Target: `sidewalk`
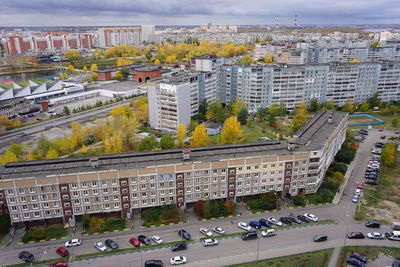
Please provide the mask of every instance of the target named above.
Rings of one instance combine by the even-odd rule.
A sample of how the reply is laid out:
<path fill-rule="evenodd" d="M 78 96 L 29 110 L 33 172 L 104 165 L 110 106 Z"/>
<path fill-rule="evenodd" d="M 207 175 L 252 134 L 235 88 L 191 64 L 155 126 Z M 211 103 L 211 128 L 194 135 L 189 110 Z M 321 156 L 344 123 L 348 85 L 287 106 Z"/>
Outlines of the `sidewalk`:
<path fill-rule="evenodd" d="M 343 194 L 346 187 L 347 183 L 349 179 L 352 175 L 354 170 L 355 164 L 357 161 L 356 159 L 358 155 L 357 153 L 356 156 L 350 164 L 348 168 L 344 177 L 345 177 L 345 181 L 339 186 L 338 192 L 336 192 L 335 196 L 332 202 L 333 204 L 337 205 L 340 201 L 342 197 L 342 193 Z"/>
<path fill-rule="evenodd" d="M 334 247 L 334 249 L 331 256 L 328 266 L 329 267 L 336 267 L 336 266 L 342 247 Z"/>

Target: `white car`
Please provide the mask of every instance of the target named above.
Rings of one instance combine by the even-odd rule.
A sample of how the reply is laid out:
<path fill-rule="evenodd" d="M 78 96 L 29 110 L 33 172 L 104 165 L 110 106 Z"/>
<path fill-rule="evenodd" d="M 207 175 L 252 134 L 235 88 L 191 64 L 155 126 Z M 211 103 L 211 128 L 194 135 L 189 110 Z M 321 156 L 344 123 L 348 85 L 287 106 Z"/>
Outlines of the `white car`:
<path fill-rule="evenodd" d="M 280 223 L 280 221 L 275 219 L 275 218 L 272 217 L 268 219 L 268 221 L 275 225 L 280 226 L 282 226 L 283 225 L 281 221 Z"/>
<path fill-rule="evenodd" d="M 361 195 L 361 189 L 356 189 L 355 194 L 356 195 Z"/>
<path fill-rule="evenodd" d="M 214 232 L 220 234 L 224 234 L 225 232 L 225 230 L 223 228 L 219 227 L 214 227 L 213 230 Z"/>
<path fill-rule="evenodd" d="M 71 240 L 70 240 L 65 243 L 65 247 L 71 247 L 80 246 L 81 244 L 81 240 L 79 239 L 73 239 Z"/>
<path fill-rule="evenodd" d="M 103 243 L 98 241 L 99 242 L 95 242 L 94 245 L 94 247 L 100 251 L 101 252 L 103 252 L 107 250 L 107 248 Z"/>
<path fill-rule="evenodd" d="M 172 265 L 176 265 L 185 264 L 187 261 L 186 257 L 180 256 L 176 256 L 170 259 L 171 266 Z"/>
<path fill-rule="evenodd" d="M 204 235 L 210 237 L 213 235 L 212 232 L 207 229 L 208 228 L 203 227 L 201 229 L 200 227 L 200 232 Z"/>
<path fill-rule="evenodd" d="M 247 231 L 251 231 L 251 227 L 246 223 L 242 222 L 239 222 L 238 225 L 238 227 L 242 229 Z"/>
<path fill-rule="evenodd" d="M 206 239 L 202 241 L 203 245 L 203 246 L 207 247 L 205 246 L 213 246 L 218 244 L 218 241 L 215 239 Z"/>
<path fill-rule="evenodd" d="M 359 201 L 360 197 L 360 195 L 354 195 L 352 199 L 353 204 L 354 203 L 357 203 Z"/>
<path fill-rule="evenodd" d="M 262 231 L 261 234 L 263 237 L 267 237 L 274 236 L 276 235 L 276 231 L 273 229 L 267 229 L 266 231 Z"/>
<path fill-rule="evenodd" d="M 157 244 L 162 244 L 163 242 L 163 241 L 160 236 L 156 235 L 155 235 L 150 238 Z"/>
<path fill-rule="evenodd" d="M 304 216 L 308 219 L 312 221 L 317 222 L 319 220 L 318 217 L 317 217 L 314 215 L 309 213 L 305 213 Z"/>
<path fill-rule="evenodd" d="M 367 237 L 370 239 L 383 239 L 385 238 L 383 234 L 378 232 L 370 232 L 372 233 L 367 233 Z"/>

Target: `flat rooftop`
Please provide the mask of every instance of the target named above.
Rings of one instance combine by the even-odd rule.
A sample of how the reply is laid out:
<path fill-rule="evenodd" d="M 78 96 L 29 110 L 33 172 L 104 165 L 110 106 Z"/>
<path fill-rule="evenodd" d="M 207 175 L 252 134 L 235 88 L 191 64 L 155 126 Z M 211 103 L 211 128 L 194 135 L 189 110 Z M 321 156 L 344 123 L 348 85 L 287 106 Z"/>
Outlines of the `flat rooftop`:
<path fill-rule="evenodd" d="M 283 141 L 270 141 L 254 143 L 248 143 L 190 148 L 190 160 L 185 160 L 184 163 L 195 162 L 207 162 L 247 157 L 283 155 L 315 150 L 322 148 L 325 142 L 332 132 L 347 115 L 346 113 L 327 111 L 321 111 L 296 133 L 298 139 L 295 145 L 293 152 L 289 152 L 287 142 Z M 90 157 L 81 157 L 77 158 L 71 158 L 9 163 L 0 167 L 0 179 L 42 177 L 50 175 L 58 175 L 88 172 L 94 171 L 90 167 Z M 152 151 L 98 156 L 98 161 L 99 167 L 95 171 L 118 170 L 129 169 L 134 169 L 183 163 L 182 149 L 172 149 L 170 150 Z M 328 118 L 332 118 L 332 123 L 328 123 Z"/>

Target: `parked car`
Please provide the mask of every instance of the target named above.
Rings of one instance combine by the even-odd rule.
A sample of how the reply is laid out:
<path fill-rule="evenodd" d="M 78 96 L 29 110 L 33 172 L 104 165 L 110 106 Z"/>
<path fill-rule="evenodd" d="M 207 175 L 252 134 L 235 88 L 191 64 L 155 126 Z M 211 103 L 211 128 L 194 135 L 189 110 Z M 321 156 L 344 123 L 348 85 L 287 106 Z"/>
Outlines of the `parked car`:
<path fill-rule="evenodd" d="M 80 246 L 81 244 L 81 240 L 79 239 L 73 239 L 71 240 L 70 240 L 65 243 L 65 247 L 71 247 Z"/>
<path fill-rule="evenodd" d="M 224 234 L 225 232 L 225 230 L 223 228 L 219 227 L 214 227 L 212 230 L 216 233 L 220 234 Z"/>
<path fill-rule="evenodd" d="M 94 247 L 101 252 L 103 252 L 107 250 L 107 248 L 102 242 L 98 241 L 96 242 L 94 242 Z"/>
<path fill-rule="evenodd" d="M 290 225 L 292 224 L 292 221 L 288 218 L 286 217 L 282 217 L 278 220 L 282 223 L 284 223 Z"/>
<path fill-rule="evenodd" d="M 60 247 L 56 249 L 56 253 L 61 256 L 63 257 L 67 257 L 69 256 L 69 252 L 66 248 L 62 247 Z"/>
<path fill-rule="evenodd" d="M 163 262 L 160 260 L 149 260 L 145 261 L 145 267 L 163 267 Z"/>
<path fill-rule="evenodd" d="M 31 262 L 35 259 L 34 258 L 33 254 L 27 251 L 23 251 L 19 253 L 18 256 L 20 259 L 26 262 Z"/>
<path fill-rule="evenodd" d="M 385 233 L 385 235 L 389 240 L 396 241 L 400 241 L 400 231 L 391 231 L 393 232 Z"/>
<path fill-rule="evenodd" d="M 268 228 L 272 227 L 273 225 L 271 222 L 263 218 L 262 217 L 259 221 L 259 223 L 263 226 L 267 227 Z"/>
<path fill-rule="evenodd" d="M 385 238 L 384 234 L 377 232 L 370 232 L 372 233 L 367 233 L 367 237 L 370 239 L 383 239 Z"/>
<path fill-rule="evenodd" d="M 133 237 L 134 238 L 129 239 L 129 241 L 133 246 L 138 247 L 140 246 L 140 243 L 138 239 Z"/>
<path fill-rule="evenodd" d="M 57 262 L 56 262 L 52 264 L 49 265 L 49 267 L 66 267 L 68 266 L 68 262 L 64 261 L 59 261 Z"/>
<path fill-rule="evenodd" d="M 202 241 L 203 246 L 213 246 L 218 244 L 218 241 L 215 239 L 206 239 Z"/>
<path fill-rule="evenodd" d="M 326 234 L 318 234 L 313 237 L 314 242 L 320 242 L 327 241 L 328 237 Z"/>
<path fill-rule="evenodd" d="M 365 263 L 364 263 L 359 260 L 355 258 L 350 257 L 348 258 L 347 259 L 347 263 L 354 266 L 359 267 L 365 267 Z"/>
<path fill-rule="evenodd" d="M 356 195 L 361 195 L 362 191 L 361 189 L 356 189 L 355 194 Z"/>
<path fill-rule="evenodd" d="M 371 185 L 377 185 L 378 184 L 377 181 L 373 180 L 368 180 L 370 179 L 366 180 L 365 179 L 365 183 Z"/>
<path fill-rule="evenodd" d="M 360 195 L 354 195 L 352 199 L 352 201 L 353 203 L 357 203 L 359 201 Z"/>
<path fill-rule="evenodd" d="M 247 224 L 243 222 L 239 222 L 238 225 L 238 227 L 246 231 L 251 231 L 251 227 Z"/>
<path fill-rule="evenodd" d="M 256 229 L 261 229 L 262 226 L 261 223 L 260 223 L 257 221 L 250 221 L 249 223 L 249 227 L 250 226 Z"/>
<path fill-rule="evenodd" d="M 257 232 L 253 231 L 254 232 L 249 232 L 245 233 L 241 236 L 242 240 L 250 240 L 255 239 L 259 236 L 257 236 Z"/>
<path fill-rule="evenodd" d="M 382 139 L 382 140 L 386 139 L 386 136 L 381 136 L 380 139 Z"/>
<path fill-rule="evenodd" d="M 277 226 L 282 226 L 282 222 L 272 217 L 271 217 L 267 219 L 269 220 L 268 221 Z"/>
<path fill-rule="evenodd" d="M 294 223 L 300 224 L 303 222 L 297 218 L 297 217 L 293 215 L 290 215 L 288 216 L 289 220 L 290 220 Z"/>
<path fill-rule="evenodd" d="M 364 239 L 365 237 L 363 233 L 359 232 L 350 232 L 352 233 L 348 233 L 347 237 L 350 239 Z"/>
<path fill-rule="evenodd" d="M 395 130 L 394 133 L 396 134 L 400 134 L 400 130 Z"/>
<path fill-rule="evenodd" d="M 263 237 L 267 237 L 274 236 L 276 235 L 276 231 L 273 229 L 268 229 L 266 230 L 261 232 L 261 234 Z"/>
<path fill-rule="evenodd" d="M 380 223 L 378 222 L 369 221 L 365 223 L 365 226 L 371 228 L 380 228 Z"/>
<path fill-rule="evenodd" d="M 364 185 L 364 183 L 362 182 L 358 182 L 357 181 L 356 186 L 358 189 L 363 189 Z"/>
<path fill-rule="evenodd" d="M 163 241 L 160 236 L 156 235 L 155 235 L 150 238 L 157 244 L 162 244 L 163 242 Z"/>
<path fill-rule="evenodd" d="M 306 223 L 308 223 L 312 221 L 313 220 L 308 219 L 306 216 L 302 215 L 298 215 L 297 218 L 302 221 Z"/>
<path fill-rule="evenodd" d="M 207 229 L 208 228 L 203 227 L 201 229 L 200 227 L 200 232 L 204 235 L 210 237 L 213 235 L 212 232 Z"/>
<path fill-rule="evenodd" d="M 384 147 L 384 143 L 381 142 L 377 142 L 377 144 L 376 142 L 374 146 L 377 148 L 383 148 Z"/>
<path fill-rule="evenodd" d="M 172 257 L 170 260 L 171 265 L 178 265 L 185 264 L 187 261 L 186 257 L 182 256 L 174 256 L 176 257 Z"/>
<path fill-rule="evenodd" d="M 184 240 L 189 240 L 191 239 L 191 235 L 186 231 L 182 229 L 181 228 L 178 233 L 180 237 L 186 239 Z"/>
<path fill-rule="evenodd" d="M 119 247 L 119 245 L 114 241 L 110 239 L 108 239 L 105 241 L 105 245 L 112 249 L 113 250 L 117 250 Z"/>
<path fill-rule="evenodd" d="M 314 215 L 309 213 L 305 213 L 304 216 L 313 221 L 316 222 L 319 220 L 317 216 Z"/>
<path fill-rule="evenodd" d="M 184 250 L 187 248 L 186 242 L 180 242 L 175 244 L 171 247 L 171 251 L 175 251 L 173 252 L 177 251 Z"/>
<path fill-rule="evenodd" d="M 151 244 L 151 240 L 147 237 L 143 235 L 139 235 L 138 238 L 138 239 L 141 243 L 145 245 L 149 245 Z"/>
<path fill-rule="evenodd" d="M 352 252 L 350 255 L 350 257 L 355 258 L 365 263 L 367 263 L 368 259 L 366 256 L 361 254 L 357 252 Z"/>

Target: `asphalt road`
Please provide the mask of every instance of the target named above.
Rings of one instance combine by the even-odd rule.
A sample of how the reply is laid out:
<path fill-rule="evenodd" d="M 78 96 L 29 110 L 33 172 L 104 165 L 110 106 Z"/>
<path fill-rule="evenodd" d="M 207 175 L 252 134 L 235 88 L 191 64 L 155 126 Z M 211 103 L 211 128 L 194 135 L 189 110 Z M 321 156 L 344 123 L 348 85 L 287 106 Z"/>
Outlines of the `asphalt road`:
<path fill-rule="evenodd" d="M 391 230 L 389 226 L 383 226 L 379 229 L 370 229 L 353 219 L 353 214 L 358 205 L 351 202 L 352 197 L 356 188 L 355 183 L 363 180 L 363 176 L 369 157 L 370 150 L 374 143 L 380 140 L 381 135 L 391 136 L 392 132 L 386 131 L 382 133 L 374 129 L 367 138 L 361 143 L 354 162 L 354 168 L 348 181 L 341 200 L 338 205 L 331 204 L 327 206 L 313 207 L 292 210 L 286 209 L 274 213 L 252 215 L 247 213 L 239 217 L 221 219 L 210 221 L 194 221 L 186 224 L 144 229 L 135 229 L 131 231 L 117 232 L 99 236 L 95 235 L 82 237 L 82 246 L 70 249 L 71 255 L 91 253 L 98 252 L 93 246 L 94 241 L 103 241 L 108 238 L 113 238 L 122 248 L 133 247 L 128 243 L 129 238 L 144 234 L 149 237 L 155 234 L 159 235 L 167 242 L 179 240 L 178 230 L 182 228 L 188 231 L 196 241 L 188 246 L 188 250 L 172 253 L 169 247 L 141 251 L 74 262 L 70 262 L 70 266 L 143 266 L 145 260 L 152 259 L 162 259 L 165 265 L 169 267 L 169 259 L 174 256 L 181 255 L 188 258 L 188 266 L 223 266 L 231 264 L 252 261 L 259 259 L 263 259 L 299 253 L 325 248 L 340 247 L 347 245 L 378 245 L 396 247 L 400 247 L 400 242 L 385 240 L 352 240 L 346 238 L 346 233 L 353 231 L 360 231 L 364 233 L 377 231 L 384 233 Z M 303 214 L 307 211 L 318 216 L 320 220 L 329 219 L 335 220 L 335 224 L 314 225 L 282 230 L 278 231 L 276 236 L 266 238 L 260 237 L 256 240 L 248 241 L 243 241 L 238 237 L 222 239 L 217 246 L 204 248 L 198 240 L 202 235 L 199 231 L 199 227 L 206 227 L 210 229 L 216 226 L 221 226 L 229 233 L 242 231 L 236 226 L 239 221 L 247 222 L 254 219 L 285 216 L 291 213 L 295 215 Z M 49 259 L 58 257 L 54 250 L 64 244 L 66 240 L 59 240 L 33 244 L 19 245 L 14 242 L 8 247 L 0 249 L 0 265 L 12 264 L 21 262 L 16 255 L 23 250 L 27 250 L 35 255 L 35 260 Z M 328 241 L 320 243 L 314 243 L 311 238 L 318 233 L 328 234 Z"/>
<path fill-rule="evenodd" d="M 32 134 L 40 132 L 56 127 L 62 127 L 69 126 L 73 120 L 74 121 L 83 123 L 102 117 L 114 107 L 117 105 L 129 103 L 132 99 L 126 100 L 116 103 L 86 111 L 81 112 L 76 114 L 72 114 L 69 116 L 55 119 L 24 127 L 2 135 L 0 137 L 0 147 L 4 147 L 9 145 L 11 143 L 19 143 L 31 140 L 33 138 Z"/>

